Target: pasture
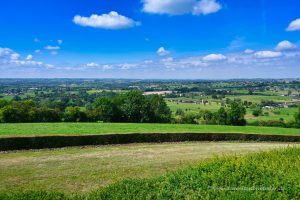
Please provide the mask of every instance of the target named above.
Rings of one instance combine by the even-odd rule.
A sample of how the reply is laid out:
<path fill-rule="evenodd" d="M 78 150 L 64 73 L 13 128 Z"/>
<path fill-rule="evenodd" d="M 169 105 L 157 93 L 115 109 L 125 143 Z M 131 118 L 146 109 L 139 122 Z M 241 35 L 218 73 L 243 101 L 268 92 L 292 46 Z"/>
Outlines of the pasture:
<path fill-rule="evenodd" d="M 19 137 L 23 136 L 28 137 L 32 136 L 65 135 L 87 135 L 94 134 L 129 133 L 241 133 L 258 134 L 281 135 L 300 135 L 300 129 L 287 128 L 267 127 L 244 126 L 246 127 L 231 126 L 213 125 L 204 125 L 182 124 L 164 124 L 120 123 L 10 123 L 0 124 L 0 137 Z"/>

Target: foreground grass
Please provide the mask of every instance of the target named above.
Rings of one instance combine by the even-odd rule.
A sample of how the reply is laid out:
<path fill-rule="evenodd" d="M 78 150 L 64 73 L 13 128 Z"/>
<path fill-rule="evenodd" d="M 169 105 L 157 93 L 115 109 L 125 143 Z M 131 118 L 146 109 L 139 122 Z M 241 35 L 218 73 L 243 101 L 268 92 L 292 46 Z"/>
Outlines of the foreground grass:
<path fill-rule="evenodd" d="M 265 153 L 251 154 L 243 157 L 231 156 L 213 159 L 183 170 L 176 171 L 157 178 L 128 180 L 117 183 L 103 189 L 80 196 L 67 196 L 61 193 L 37 192 L 12 193 L 8 194 L 0 194 L 0 199 L 69 199 L 73 198 L 80 199 L 173 199 L 299 199 L 300 191 L 300 148 L 287 148 L 289 149 L 275 150 Z"/>
<path fill-rule="evenodd" d="M 85 193 L 108 185 L 127 178 L 144 178 L 162 175 L 168 172 L 197 163 L 200 161 L 211 158 L 215 155 L 242 154 L 287 146 L 287 144 L 279 143 L 253 143 L 221 142 L 195 142 L 187 143 L 140 144 L 122 145 L 95 147 L 86 147 L 82 148 L 76 147 L 50 150 L 30 151 L 24 151 L 0 153 L 0 191 L 37 190 L 56 191 L 70 193 Z"/>
<path fill-rule="evenodd" d="M 300 129 L 285 128 L 269 127 L 255 127 L 251 126 L 241 127 L 232 126 L 210 125 L 202 125 L 180 124 L 163 124 L 119 123 L 21 123 L 19 124 L 0 124 L 0 137 L 23 136 L 51 135 L 71 135 L 98 134 L 121 133 L 187 133 L 242 133 L 265 134 L 292 135 L 300 135 Z"/>

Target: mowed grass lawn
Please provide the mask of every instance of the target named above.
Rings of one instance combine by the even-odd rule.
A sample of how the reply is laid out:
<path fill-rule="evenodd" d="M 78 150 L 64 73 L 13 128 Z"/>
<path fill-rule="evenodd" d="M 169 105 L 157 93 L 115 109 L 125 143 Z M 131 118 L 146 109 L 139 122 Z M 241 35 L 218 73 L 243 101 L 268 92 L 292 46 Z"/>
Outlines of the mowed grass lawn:
<path fill-rule="evenodd" d="M 61 192 L 68 193 L 86 193 L 109 185 L 124 179 L 141 178 L 148 178 L 157 176 L 204 161 L 218 155 L 226 155 L 233 154 L 238 155 L 270 149 L 287 147 L 289 144 L 279 143 L 249 143 L 227 142 L 186 142 L 184 143 L 141 144 L 120 145 L 92 147 L 74 147 L 48 150 L 30 151 L 4 152 L 0 153 L 0 193 L 5 192 L 10 192 L 29 190 L 40 190 Z"/>
<path fill-rule="evenodd" d="M 25 136 L 35 136 L 58 135 L 75 135 L 98 134 L 108 134 L 117 133 L 121 134 L 130 133 L 245 133 L 262 134 L 295 135 L 300 135 L 300 129 L 285 128 L 269 127 L 262 127 L 248 126 L 242 127 L 232 126 L 210 125 L 202 125 L 180 124 L 153 124 L 131 123 L 21 123 L 17 124 L 0 124 L 0 137 Z"/>

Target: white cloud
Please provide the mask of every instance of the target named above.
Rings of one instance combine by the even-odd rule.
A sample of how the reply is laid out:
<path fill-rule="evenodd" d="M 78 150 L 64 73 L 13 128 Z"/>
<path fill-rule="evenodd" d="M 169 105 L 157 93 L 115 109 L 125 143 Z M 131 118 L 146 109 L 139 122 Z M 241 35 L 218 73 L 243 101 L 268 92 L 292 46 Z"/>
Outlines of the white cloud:
<path fill-rule="evenodd" d="M 63 42 L 63 40 L 57 40 L 57 42 L 60 46 Z"/>
<path fill-rule="evenodd" d="M 143 63 L 145 64 L 149 64 L 153 63 L 153 60 L 144 60 Z"/>
<path fill-rule="evenodd" d="M 1 48 L 0 46 L 0 67 L 15 67 L 24 66 L 29 68 L 32 67 L 51 67 L 51 65 L 50 64 L 46 64 L 42 62 L 33 60 L 33 56 L 29 54 L 25 59 L 21 57 L 21 55 L 11 49 L 7 48 Z"/>
<path fill-rule="evenodd" d="M 58 50 L 61 48 L 58 46 L 52 46 L 48 45 L 44 47 L 46 50 Z"/>
<path fill-rule="evenodd" d="M 13 60 L 19 60 L 20 59 L 20 55 L 18 53 L 14 53 L 10 55 L 10 59 Z"/>
<path fill-rule="evenodd" d="M 166 63 L 170 63 L 174 61 L 174 58 L 172 57 L 167 57 L 169 58 L 162 59 L 161 62 Z"/>
<path fill-rule="evenodd" d="M 282 56 L 282 53 L 281 52 L 267 51 L 259 51 L 254 54 L 257 58 L 274 58 Z"/>
<path fill-rule="evenodd" d="M 165 47 L 161 47 L 157 50 L 157 54 L 160 56 L 165 56 L 171 53 L 164 48 Z"/>
<path fill-rule="evenodd" d="M 290 50 L 295 49 L 297 46 L 289 41 L 285 40 L 280 42 L 279 42 L 276 47 L 275 50 L 279 51 Z"/>
<path fill-rule="evenodd" d="M 222 6 L 217 2 L 214 0 L 201 0 L 194 5 L 192 13 L 195 15 L 199 15 L 201 14 L 205 15 L 217 12 L 220 10 L 221 10 Z"/>
<path fill-rule="evenodd" d="M 37 53 L 37 54 L 41 52 L 38 48 L 36 51 L 35 49 L 35 53 Z"/>
<path fill-rule="evenodd" d="M 37 38 L 34 38 L 34 42 L 39 42 L 41 41 Z"/>
<path fill-rule="evenodd" d="M 243 52 L 246 54 L 250 54 L 255 52 L 255 51 L 251 49 L 247 49 Z"/>
<path fill-rule="evenodd" d="M 111 65 L 106 64 L 101 67 L 105 70 L 112 69 L 113 69 L 113 66 Z"/>
<path fill-rule="evenodd" d="M 300 30 L 300 18 L 298 19 L 297 19 L 291 22 L 287 28 L 286 31 L 295 31 Z"/>
<path fill-rule="evenodd" d="M 120 29 L 129 28 L 140 25 L 140 22 L 137 22 L 127 17 L 121 15 L 114 11 L 112 11 L 107 14 L 98 15 L 94 14 L 89 17 L 85 17 L 78 15 L 77 15 L 73 18 L 73 22 L 78 25 L 86 27 L 86 26 L 95 28 L 112 29 Z"/>
<path fill-rule="evenodd" d="M 33 60 L 33 57 L 30 53 L 26 58 L 27 61 L 29 61 Z"/>
<path fill-rule="evenodd" d="M 124 70 L 133 69 L 131 68 L 136 68 L 138 65 L 139 64 L 131 63 L 126 63 L 122 64 L 118 64 L 117 66 L 121 68 L 120 69 Z"/>
<path fill-rule="evenodd" d="M 7 48 L 1 48 L 0 46 L 0 58 L 6 57 L 11 55 L 13 52 L 11 49 Z"/>
<path fill-rule="evenodd" d="M 205 15 L 209 14 L 214 13 L 220 10 L 223 7 L 215 0 L 143 0 L 143 11 L 148 13 L 161 14 L 176 15 L 180 15 L 184 14 L 191 13 L 194 15 L 198 15 L 202 14 Z"/>
<path fill-rule="evenodd" d="M 225 56 L 221 54 L 210 54 L 208 55 L 203 57 L 203 60 L 206 61 L 220 61 L 228 59 L 225 57 L 227 56 Z"/>
<path fill-rule="evenodd" d="M 99 65 L 99 64 L 92 62 L 85 65 L 88 67 L 98 67 Z"/>
<path fill-rule="evenodd" d="M 209 64 L 203 61 L 201 57 L 189 57 L 187 58 L 181 59 L 179 63 L 186 66 L 202 67 L 207 67 Z"/>

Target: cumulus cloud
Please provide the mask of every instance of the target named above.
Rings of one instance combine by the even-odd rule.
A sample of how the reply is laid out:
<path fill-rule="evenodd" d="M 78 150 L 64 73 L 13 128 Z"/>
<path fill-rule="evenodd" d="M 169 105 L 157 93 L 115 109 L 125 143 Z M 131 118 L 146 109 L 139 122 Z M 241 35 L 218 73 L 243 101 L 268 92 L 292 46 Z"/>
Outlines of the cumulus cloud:
<path fill-rule="evenodd" d="M 297 19 L 291 22 L 287 28 L 286 31 L 295 31 L 300 30 L 300 18 L 298 19 Z"/>
<path fill-rule="evenodd" d="M 281 52 L 267 51 L 259 51 L 254 54 L 256 56 L 254 57 L 261 58 L 276 58 L 282 56 L 282 53 Z"/>
<path fill-rule="evenodd" d="M 37 38 L 34 38 L 34 42 L 39 42 L 41 41 Z"/>
<path fill-rule="evenodd" d="M 250 49 L 246 49 L 244 52 L 245 54 L 249 54 L 254 53 L 254 50 Z"/>
<path fill-rule="evenodd" d="M 296 48 L 297 46 L 289 41 L 285 40 L 280 42 L 279 42 L 276 47 L 275 50 L 280 51 L 291 50 Z"/>
<path fill-rule="evenodd" d="M 20 56 L 18 53 L 13 53 L 10 55 L 10 59 L 13 60 L 19 60 Z"/>
<path fill-rule="evenodd" d="M 46 50 L 58 50 L 61 48 L 58 46 L 54 46 L 48 45 L 44 47 Z"/>
<path fill-rule="evenodd" d="M 63 42 L 63 40 L 57 40 L 57 42 L 60 46 Z"/>
<path fill-rule="evenodd" d="M 37 53 L 37 54 L 41 52 L 38 48 L 36 51 L 35 49 L 35 53 Z"/>
<path fill-rule="evenodd" d="M 157 50 L 157 54 L 160 56 L 165 56 L 171 53 L 164 48 L 165 47 L 161 47 Z"/>
<path fill-rule="evenodd" d="M 89 17 L 85 17 L 78 15 L 77 15 L 73 18 L 73 22 L 78 25 L 86 27 L 100 28 L 105 29 L 120 29 L 129 28 L 140 25 L 140 22 L 137 22 L 132 19 L 129 18 L 121 15 L 114 11 L 112 11 L 107 14 L 98 15 L 94 14 Z"/>
<path fill-rule="evenodd" d="M 33 60 L 33 57 L 30 53 L 26 58 L 27 61 L 29 61 Z"/>
<path fill-rule="evenodd" d="M 143 11 L 149 13 L 158 14 L 179 15 L 190 13 L 194 15 L 199 15 L 201 14 L 205 15 L 217 12 L 218 11 L 222 8 L 221 4 L 219 3 L 215 0 L 143 0 Z"/>
<path fill-rule="evenodd" d="M 206 61 L 220 61 L 228 59 L 226 58 L 227 57 L 222 54 L 210 54 L 208 55 L 203 57 L 203 60 Z"/>
<path fill-rule="evenodd" d="M 220 10 L 221 10 L 222 6 L 217 2 L 214 0 L 200 0 L 202 1 L 198 1 L 193 7 L 193 11 L 191 12 L 195 15 L 199 15 L 201 14 L 205 15 L 217 12 Z"/>
<path fill-rule="evenodd" d="M 43 62 L 33 60 L 33 56 L 30 54 L 25 57 L 27 58 L 22 58 L 21 55 L 11 49 L 7 48 L 1 48 L 0 46 L 0 67 L 14 67 L 25 66 L 30 68 L 31 67 L 43 67 L 50 68 L 54 66 L 52 65 L 43 63 Z"/>

